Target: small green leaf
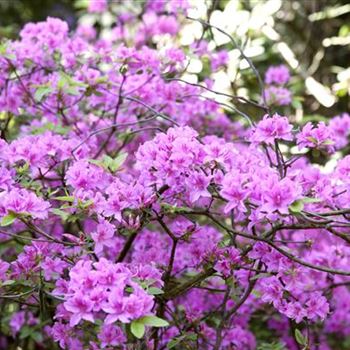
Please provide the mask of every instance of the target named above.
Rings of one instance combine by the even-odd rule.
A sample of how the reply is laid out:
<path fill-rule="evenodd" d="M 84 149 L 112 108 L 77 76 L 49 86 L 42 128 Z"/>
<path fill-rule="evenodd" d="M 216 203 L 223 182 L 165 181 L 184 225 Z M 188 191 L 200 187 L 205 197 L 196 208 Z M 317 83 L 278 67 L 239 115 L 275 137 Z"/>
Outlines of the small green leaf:
<path fill-rule="evenodd" d="M 307 140 L 315 144 L 317 144 L 317 139 L 311 136 L 310 136 L 306 138 Z"/>
<path fill-rule="evenodd" d="M 318 203 L 322 201 L 321 199 L 308 197 L 303 197 L 302 199 L 303 203 Z"/>
<path fill-rule="evenodd" d="M 63 71 L 61 71 L 59 72 L 60 78 L 58 82 L 58 87 L 61 88 L 65 87 L 67 85 L 71 87 L 87 87 L 88 85 L 80 81 L 76 80 Z"/>
<path fill-rule="evenodd" d="M 28 337 L 30 337 L 33 332 L 33 329 L 30 327 L 26 325 L 24 326 L 23 326 L 20 332 L 20 336 L 19 337 L 20 339 L 24 339 Z"/>
<path fill-rule="evenodd" d="M 189 332 L 177 337 L 173 338 L 167 345 L 167 349 L 171 349 L 183 342 L 187 341 L 194 341 L 197 339 L 197 335 L 194 333 Z"/>
<path fill-rule="evenodd" d="M 16 219 L 18 215 L 16 213 L 10 212 L 10 213 L 2 218 L 1 222 L 1 226 L 8 226 L 12 224 Z"/>
<path fill-rule="evenodd" d="M 64 92 L 70 95 L 76 96 L 80 94 L 80 93 L 77 89 L 77 88 L 73 86 L 74 87 L 69 87 L 64 90 Z"/>
<path fill-rule="evenodd" d="M 110 171 L 114 173 L 115 172 L 119 169 L 126 159 L 128 155 L 127 153 L 121 153 L 115 158 L 114 159 L 109 156 L 105 155 L 100 163 L 105 169 L 109 169 Z M 98 163 L 94 163 L 97 164 L 98 166 Z M 102 161 L 102 165 L 101 163 Z"/>
<path fill-rule="evenodd" d="M 62 220 L 65 221 L 68 219 L 70 214 L 62 210 L 57 208 L 54 208 L 50 210 L 52 213 L 60 217 L 61 217 Z"/>
<path fill-rule="evenodd" d="M 167 321 L 160 318 L 156 316 L 145 316 L 141 318 L 137 321 L 145 325 L 155 327 L 164 327 L 169 326 L 169 323 Z"/>
<path fill-rule="evenodd" d="M 91 200 L 84 201 L 78 200 L 78 208 L 82 209 L 83 210 L 87 209 L 88 208 L 92 205 L 94 204 L 94 203 L 93 199 L 89 199 Z"/>
<path fill-rule="evenodd" d="M 171 205 L 167 203 L 161 203 L 161 208 L 162 208 L 164 212 L 171 214 L 180 213 L 178 214 L 192 212 L 192 209 L 187 207 L 183 207 L 181 206 L 179 207 L 175 205 L 176 206 Z"/>
<path fill-rule="evenodd" d="M 5 280 L 5 281 L 1 283 L 1 285 L 2 287 L 7 286 L 9 286 L 14 284 L 17 282 L 14 280 Z"/>
<path fill-rule="evenodd" d="M 52 199 L 60 201 L 74 202 L 75 198 L 72 196 L 60 196 L 56 197 L 52 198 Z"/>
<path fill-rule="evenodd" d="M 307 345 L 307 338 L 303 335 L 299 329 L 295 329 L 295 338 L 297 342 L 301 345 Z"/>
<path fill-rule="evenodd" d="M 304 204 L 302 200 L 298 200 L 294 201 L 289 207 L 289 210 L 293 213 L 299 213 L 303 210 L 304 206 Z"/>
<path fill-rule="evenodd" d="M 74 7 L 77 9 L 85 9 L 87 8 L 89 4 L 89 0 L 76 0 L 74 4 Z"/>
<path fill-rule="evenodd" d="M 37 101 L 40 101 L 51 92 L 52 92 L 52 88 L 48 86 L 42 86 L 38 88 L 35 93 L 34 96 Z"/>
<path fill-rule="evenodd" d="M 43 337 L 42 333 L 38 332 L 32 332 L 34 333 L 30 334 L 30 336 L 35 342 L 40 343 L 43 341 Z"/>
<path fill-rule="evenodd" d="M 162 289 L 155 287 L 151 287 L 147 290 L 148 294 L 153 295 L 157 295 L 164 294 L 164 291 Z"/>
<path fill-rule="evenodd" d="M 141 322 L 138 320 L 136 320 L 131 323 L 131 329 L 130 327 L 131 332 L 136 338 L 141 339 L 143 336 L 145 332 L 145 325 Z"/>
<path fill-rule="evenodd" d="M 324 145 L 334 145 L 334 141 L 330 139 L 326 140 L 321 143 Z"/>

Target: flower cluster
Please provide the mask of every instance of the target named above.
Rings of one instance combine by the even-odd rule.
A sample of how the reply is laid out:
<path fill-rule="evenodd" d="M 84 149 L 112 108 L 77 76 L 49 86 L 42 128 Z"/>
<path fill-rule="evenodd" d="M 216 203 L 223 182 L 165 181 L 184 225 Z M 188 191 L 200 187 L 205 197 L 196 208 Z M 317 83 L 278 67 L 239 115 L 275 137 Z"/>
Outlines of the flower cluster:
<path fill-rule="evenodd" d="M 257 113 L 246 112 L 210 97 L 214 86 L 211 72 L 227 69 L 228 49 L 213 50 L 204 33 L 201 39 L 189 45 L 181 45 L 178 39 L 189 8 L 187 1 L 148 1 L 138 3 L 126 12 L 123 2 L 90 1 L 87 9 L 96 21 L 112 7 L 116 19 L 107 36 L 102 38 L 96 28 L 83 24 L 71 33 L 66 22 L 53 18 L 24 26 L 17 40 L 4 42 L 0 48 L 0 109 L 3 128 L 0 134 L 0 296 L 4 314 L 0 346 L 8 347 L 13 339 L 22 347 L 43 348 L 53 340 L 59 348 L 73 350 L 190 348 L 207 350 L 262 349 L 265 337 L 294 350 L 298 340 L 305 349 L 329 349 L 334 336 L 344 340 L 350 335 L 349 246 L 350 156 L 345 156 L 350 130 L 350 116 L 345 113 L 325 122 L 298 124 L 292 114 L 274 113 L 273 107 L 291 104 L 291 93 L 286 88 L 291 76 L 285 66 L 270 67 L 266 73 L 265 105 L 241 96 L 234 96 L 234 100 L 256 109 Z M 198 77 L 198 84 L 185 81 L 190 60 L 203 57 L 208 65 Z M 328 173 L 313 158 L 322 153 Z M 263 323 L 266 334 L 258 333 Z"/>
<path fill-rule="evenodd" d="M 285 106 L 290 104 L 292 100 L 292 96 L 290 90 L 284 86 L 289 82 L 290 78 L 290 74 L 288 68 L 284 65 L 280 65 L 278 66 L 270 66 L 268 70 L 266 71 L 265 76 L 265 82 L 267 86 L 264 92 L 265 98 L 268 102 L 270 104 L 278 106 Z"/>

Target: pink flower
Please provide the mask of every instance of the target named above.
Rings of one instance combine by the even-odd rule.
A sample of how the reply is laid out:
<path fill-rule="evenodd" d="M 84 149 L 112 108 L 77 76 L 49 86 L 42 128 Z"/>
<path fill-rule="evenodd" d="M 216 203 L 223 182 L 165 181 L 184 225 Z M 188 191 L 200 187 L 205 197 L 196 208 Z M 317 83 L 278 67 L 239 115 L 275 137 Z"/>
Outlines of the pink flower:
<path fill-rule="evenodd" d="M 344 147 L 348 143 L 348 139 L 347 139 L 350 133 L 350 115 L 346 113 L 333 117 L 329 122 L 329 127 L 332 131 L 332 133 L 334 136 L 335 143 L 335 147 L 338 149 Z"/>
<path fill-rule="evenodd" d="M 38 197 L 32 192 L 30 192 L 24 189 L 13 189 L 9 192 L 5 192 L 1 193 L 2 198 L 2 202 L 0 205 L 8 212 L 12 211 L 17 214 L 28 214 L 35 218 L 43 219 L 47 218 L 50 205 L 49 203 Z"/>
<path fill-rule="evenodd" d="M 107 221 L 105 220 L 101 220 L 99 224 L 97 226 L 96 232 L 91 232 L 91 236 L 95 243 L 95 253 L 98 254 L 102 251 L 104 246 L 107 246 L 112 244 L 115 231 L 115 227 Z"/>
<path fill-rule="evenodd" d="M 309 122 L 303 127 L 302 131 L 297 134 L 297 143 L 300 150 L 304 147 L 324 149 L 330 152 L 334 151 L 335 138 L 332 129 L 328 126 L 326 126 L 324 122 L 320 122 L 317 126 L 313 126 L 311 122 Z"/>
<path fill-rule="evenodd" d="M 288 121 L 288 117 L 283 117 L 277 114 L 276 114 L 271 118 L 266 114 L 263 119 L 258 123 L 251 136 L 250 141 L 259 143 L 264 142 L 270 144 L 274 144 L 274 140 L 281 140 L 292 141 L 293 137 L 291 132 L 293 127 Z"/>
<path fill-rule="evenodd" d="M 266 97 L 267 104 L 272 105 L 281 106 L 285 106 L 289 105 L 292 101 L 292 96 L 291 92 L 287 89 L 282 87 L 276 86 L 268 86 L 265 90 L 265 99 Z"/>
<path fill-rule="evenodd" d="M 2 281 L 6 280 L 6 273 L 8 270 L 10 266 L 10 264 L 0 259 L 0 281 Z"/>
<path fill-rule="evenodd" d="M 56 258 L 46 257 L 44 261 L 41 264 L 44 274 L 44 276 L 46 280 L 55 279 L 59 278 L 60 276 L 68 265 L 68 264 L 59 258 Z"/>
<path fill-rule="evenodd" d="M 124 323 L 127 323 L 131 320 L 123 314 L 123 290 L 119 288 L 114 288 L 110 293 L 108 298 L 108 302 L 107 302 L 102 306 L 102 310 L 108 314 L 106 318 L 105 319 L 105 324 L 109 325 L 117 321 L 120 321 Z"/>
<path fill-rule="evenodd" d="M 261 289 L 262 293 L 262 297 L 261 298 L 263 302 L 271 303 L 276 307 L 280 305 L 282 299 L 283 293 L 283 287 L 280 281 L 275 277 L 270 277 L 268 278 L 263 280 L 262 283 Z"/>
<path fill-rule="evenodd" d="M 287 304 L 285 308 L 285 312 L 286 316 L 294 320 L 295 320 L 296 323 L 300 323 L 306 315 L 306 311 L 305 310 L 302 306 L 300 302 L 293 302 L 295 301 L 287 303 Z"/>
<path fill-rule="evenodd" d="M 265 188 L 262 196 L 263 200 L 263 204 L 261 207 L 261 211 L 265 211 L 269 213 L 276 211 L 278 211 L 282 214 L 288 214 L 288 208 L 295 200 L 299 199 L 301 194 L 301 190 L 299 186 L 294 182 L 288 178 L 285 178 L 279 181 L 278 181 L 277 177 L 272 177 L 269 181 L 265 183 Z"/>
<path fill-rule="evenodd" d="M 88 11 L 92 13 L 101 13 L 107 10 L 108 6 L 107 0 L 89 0 L 89 2 Z"/>
<path fill-rule="evenodd" d="M 320 292 L 313 292 L 305 304 L 306 306 L 306 315 L 308 319 L 313 320 L 319 318 L 322 320 L 324 320 L 330 310 L 329 305 L 326 298 L 322 296 Z"/>
<path fill-rule="evenodd" d="M 244 178 L 238 174 L 233 172 L 226 174 L 222 182 L 222 188 L 220 192 L 221 196 L 228 201 L 228 202 L 224 209 L 225 213 L 227 213 L 236 208 L 244 213 L 246 210 L 244 202 L 248 197 L 250 191 L 245 187 L 244 182 Z"/>
<path fill-rule="evenodd" d="M 104 348 L 108 346 L 116 346 L 120 345 L 126 341 L 126 338 L 120 328 L 111 324 L 110 325 L 104 324 L 101 329 L 98 335 L 98 339 L 99 339 L 101 343 L 101 347 Z"/>
<path fill-rule="evenodd" d="M 290 78 L 290 74 L 288 68 L 284 65 L 281 65 L 277 66 L 270 66 L 265 74 L 265 83 L 268 84 L 273 84 L 282 85 L 287 84 Z"/>
<path fill-rule="evenodd" d="M 190 190 L 190 200 L 193 204 L 195 202 L 202 197 L 210 198 L 211 196 L 210 192 L 207 189 L 210 183 L 211 179 L 211 177 L 207 176 L 204 174 L 199 173 L 195 173 L 188 179 L 187 183 Z"/>
<path fill-rule="evenodd" d="M 93 307 L 93 303 L 91 301 L 88 296 L 84 295 L 81 291 L 76 293 L 73 297 L 67 300 L 64 304 L 65 309 L 71 313 L 70 320 L 70 326 L 72 327 L 78 324 L 82 320 L 91 321 L 89 322 L 94 322 L 94 319 L 92 311 Z"/>

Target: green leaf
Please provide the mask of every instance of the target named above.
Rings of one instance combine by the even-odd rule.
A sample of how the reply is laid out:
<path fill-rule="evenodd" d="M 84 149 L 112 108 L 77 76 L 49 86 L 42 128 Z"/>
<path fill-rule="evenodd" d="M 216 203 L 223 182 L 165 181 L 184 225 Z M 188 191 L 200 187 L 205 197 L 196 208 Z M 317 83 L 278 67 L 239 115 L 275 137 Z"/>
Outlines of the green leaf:
<path fill-rule="evenodd" d="M 93 199 L 89 199 L 91 200 L 83 201 L 79 200 L 78 202 L 78 206 L 79 208 L 84 210 L 88 208 L 92 205 L 94 204 L 94 200 Z"/>
<path fill-rule="evenodd" d="M 143 336 L 145 332 L 145 327 L 143 323 L 138 320 L 136 320 L 131 323 L 131 329 L 130 327 L 131 332 L 136 338 L 141 339 Z"/>
<path fill-rule="evenodd" d="M 153 295 L 157 295 L 164 294 L 164 291 L 162 289 L 155 287 L 151 287 L 147 290 L 148 294 Z"/>
<path fill-rule="evenodd" d="M 113 173 L 114 172 L 120 168 L 120 167 L 125 161 L 128 156 L 128 154 L 126 153 L 120 153 L 115 159 L 114 157 L 112 164 L 110 165 L 110 169 Z"/>
<path fill-rule="evenodd" d="M 12 224 L 16 219 L 19 216 L 15 213 L 11 212 L 10 213 L 2 218 L 1 222 L 1 226 L 8 226 Z"/>
<path fill-rule="evenodd" d="M 67 85 L 71 87 L 88 87 L 88 85 L 80 81 L 76 80 L 74 80 L 74 78 L 70 76 L 66 73 L 62 71 L 59 72 L 60 78 L 58 82 L 58 87 L 61 89 Z"/>
<path fill-rule="evenodd" d="M 34 98 L 38 101 L 40 101 L 46 96 L 50 93 L 52 92 L 52 88 L 49 86 L 40 86 L 36 91 L 34 95 Z"/>
<path fill-rule="evenodd" d="M 310 136 L 306 138 L 307 140 L 315 144 L 317 144 L 317 139 L 311 136 Z"/>
<path fill-rule="evenodd" d="M 87 8 L 89 4 L 89 0 L 76 0 L 74 4 L 74 7 L 78 9 L 85 9 Z"/>
<path fill-rule="evenodd" d="M 26 326 L 23 326 L 20 332 L 20 336 L 19 337 L 20 339 L 24 339 L 28 337 L 33 333 L 33 329 L 31 327 L 24 325 Z"/>
<path fill-rule="evenodd" d="M 169 323 L 165 320 L 156 316 L 145 316 L 141 318 L 137 321 L 145 325 L 155 327 L 164 327 L 169 326 Z"/>
<path fill-rule="evenodd" d="M 72 196 L 60 196 L 56 197 L 52 198 L 52 199 L 60 201 L 74 202 L 75 198 Z"/>
<path fill-rule="evenodd" d="M 295 329 L 295 338 L 297 342 L 301 345 L 307 345 L 307 338 L 303 335 L 299 329 Z"/>
<path fill-rule="evenodd" d="M 52 213 L 60 217 L 61 217 L 62 220 L 65 221 L 68 219 L 70 214 L 62 210 L 57 208 L 54 208 L 50 210 Z"/>
<path fill-rule="evenodd" d="M 17 282 L 14 280 L 5 280 L 5 281 L 1 283 L 1 285 L 2 287 L 7 286 L 9 286 L 14 284 Z"/>
<path fill-rule="evenodd" d="M 294 201 L 289 207 L 289 210 L 293 213 L 299 213 L 303 210 L 304 206 L 304 204 L 302 200 L 298 200 Z"/>
<path fill-rule="evenodd" d="M 2 56 L 6 58 L 11 60 L 15 58 L 15 55 L 7 52 L 8 44 L 7 42 L 2 42 L 0 45 L 0 56 Z"/>
<path fill-rule="evenodd" d="M 127 153 L 121 153 L 115 158 L 114 159 L 106 155 L 103 157 L 102 161 L 102 165 L 105 169 L 109 169 L 113 173 L 117 171 L 124 162 L 126 159 L 128 155 Z"/>
<path fill-rule="evenodd" d="M 179 207 L 175 205 L 176 206 L 171 205 L 167 203 L 161 203 L 161 208 L 162 208 L 164 212 L 171 214 L 180 213 L 178 214 L 192 212 L 192 209 L 187 207 L 183 207 L 181 206 Z"/>
<path fill-rule="evenodd" d="M 302 199 L 303 203 L 318 203 L 322 201 L 321 199 L 308 197 L 303 197 Z"/>
<path fill-rule="evenodd" d="M 42 333 L 38 332 L 34 332 L 30 334 L 30 336 L 32 339 L 38 343 L 41 343 L 43 341 L 43 337 Z"/>
<path fill-rule="evenodd" d="M 321 143 L 324 145 L 334 145 L 334 141 L 330 139 L 328 139 L 324 141 Z"/>
<path fill-rule="evenodd" d="M 77 88 L 73 86 L 74 87 L 69 87 L 64 90 L 64 92 L 70 95 L 71 95 L 75 96 L 80 94 L 80 93 L 77 89 Z"/>
<path fill-rule="evenodd" d="M 189 332 L 177 337 L 173 338 L 167 345 L 167 349 L 171 349 L 183 342 L 187 341 L 194 341 L 197 339 L 197 335 L 194 333 Z"/>

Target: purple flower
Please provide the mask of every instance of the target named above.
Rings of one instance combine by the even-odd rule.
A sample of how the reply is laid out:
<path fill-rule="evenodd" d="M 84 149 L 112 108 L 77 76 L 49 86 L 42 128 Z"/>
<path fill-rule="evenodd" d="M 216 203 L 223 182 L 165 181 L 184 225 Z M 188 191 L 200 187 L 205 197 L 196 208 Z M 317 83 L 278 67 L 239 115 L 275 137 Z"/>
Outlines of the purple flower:
<path fill-rule="evenodd" d="M 334 150 L 335 138 L 332 129 L 323 122 L 318 123 L 317 126 L 313 126 L 311 122 L 308 122 L 303 128 L 297 135 L 297 143 L 300 150 L 304 147 L 322 149 L 328 150 L 326 151 L 331 152 Z"/>
<path fill-rule="evenodd" d="M 267 115 L 264 116 L 263 120 L 261 120 L 253 131 L 249 141 L 260 143 L 263 142 L 270 144 L 274 144 L 274 141 L 278 139 L 282 140 L 291 141 L 293 137 L 291 132 L 293 127 L 289 122 L 287 117 L 284 117 L 276 114 L 271 118 Z"/>
<path fill-rule="evenodd" d="M 103 247 L 112 244 L 115 231 L 115 227 L 107 221 L 105 220 L 101 220 L 99 224 L 97 225 L 96 232 L 91 232 L 91 236 L 95 243 L 95 253 L 98 254 L 103 250 Z"/>
<path fill-rule="evenodd" d="M 58 279 L 68 265 L 68 264 L 59 258 L 56 258 L 46 257 L 44 261 L 40 264 L 43 270 L 45 279 L 47 280 L 54 279 Z"/>
<path fill-rule="evenodd" d="M 348 141 L 348 137 L 350 133 L 350 115 L 346 113 L 341 114 L 343 115 L 336 116 L 332 118 L 329 122 L 329 127 L 331 131 L 334 136 L 335 146 L 338 149 L 343 147 L 347 145 Z"/>
<path fill-rule="evenodd" d="M 188 186 L 190 190 L 190 200 L 193 204 L 195 202 L 202 197 L 205 197 L 210 198 L 211 196 L 210 192 L 207 189 L 210 183 L 211 179 L 210 177 L 200 173 L 194 173 L 187 181 Z"/>
<path fill-rule="evenodd" d="M 270 66 L 265 74 L 265 83 L 268 84 L 273 84 L 282 85 L 287 84 L 290 78 L 290 74 L 288 68 L 284 65 L 281 65 L 277 66 Z"/>
<path fill-rule="evenodd" d="M 92 13 L 101 13 L 107 10 L 108 6 L 107 0 L 89 0 L 88 11 Z"/>
<path fill-rule="evenodd" d="M 300 187 L 296 185 L 293 181 L 288 178 L 285 178 L 279 181 L 278 181 L 277 177 L 273 177 L 267 182 L 263 185 L 265 189 L 262 196 L 263 201 L 263 205 L 261 207 L 261 211 L 265 211 L 271 213 L 278 210 L 282 214 L 288 214 L 288 208 L 295 200 L 299 199 L 301 195 L 301 191 Z"/>
<path fill-rule="evenodd" d="M 114 288 L 116 289 L 112 289 L 111 293 L 109 294 L 108 301 L 102 306 L 102 310 L 108 314 L 106 318 L 105 319 L 105 324 L 108 324 L 106 325 L 112 324 L 117 321 L 120 321 L 124 323 L 127 323 L 131 320 L 126 316 L 124 315 L 123 310 L 123 289 L 119 288 Z"/>
<path fill-rule="evenodd" d="M 261 298 L 263 302 L 271 303 L 276 307 L 280 305 L 282 299 L 283 293 L 283 287 L 280 281 L 275 277 L 270 277 L 268 278 L 263 280 L 262 283 L 261 289 L 262 293 L 262 297 Z"/>
<path fill-rule="evenodd" d="M 306 306 L 306 315 L 308 319 L 313 320 L 319 318 L 322 320 L 324 320 L 330 310 L 329 305 L 327 299 L 323 296 L 322 296 L 320 292 L 313 292 L 305 304 Z"/>
<path fill-rule="evenodd" d="M 287 303 L 287 305 L 285 307 L 285 312 L 286 316 L 294 320 L 295 320 L 296 323 L 300 323 L 307 314 L 301 303 L 296 301 L 294 301 Z"/>
<path fill-rule="evenodd" d="M 108 346 L 117 346 L 122 344 L 126 341 L 126 337 L 125 336 L 120 328 L 111 324 L 109 325 L 106 324 L 102 325 L 101 329 L 98 335 L 98 339 L 99 339 L 101 343 L 101 347 L 104 348 Z"/>
<path fill-rule="evenodd" d="M 10 266 L 10 264 L 0 259 L 0 282 L 6 280 L 6 273 L 8 270 Z"/>
<path fill-rule="evenodd" d="M 89 322 L 94 322 L 94 317 L 92 312 L 93 304 L 89 297 L 85 295 L 81 292 L 77 292 L 73 297 L 67 300 L 64 304 L 65 309 L 71 313 L 70 320 L 70 326 L 72 327 L 78 324 L 82 320 L 91 321 Z"/>
<path fill-rule="evenodd" d="M 222 50 L 216 53 L 211 56 L 211 69 L 214 71 L 216 71 L 227 64 L 229 60 L 229 56 L 227 51 L 226 50 Z"/>
<path fill-rule="evenodd" d="M 289 105 L 292 101 L 292 96 L 291 92 L 287 89 L 283 87 L 275 86 L 268 86 L 265 90 L 265 96 L 267 103 L 267 104 L 272 105 L 281 106 L 285 106 Z"/>
<path fill-rule="evenodd" d="M 225 214 L 236 208 L 244 213 L 246 210 L 244 203 L 244 200 L 246 200 L 250 192 L 244 185 L 244 178 L 238 174 L 233 172 L 226 174 L 222 182 L 222 188 L 219 194 L 229 202 L 225 207 Z"/>
<path fill-rule="evenodd" d="M 17 214 L 23 214 L 30 215 L 34 218 L 44 219 L 47 218 L 50 205 L 49 203 L 38 197 L 32 192 L 30 192 L 24 189 L 13 189 L 9 192 L 4 192 L 0 194 L 2 201 L 1 205 L 8 213 L 13 212 Z"/>

